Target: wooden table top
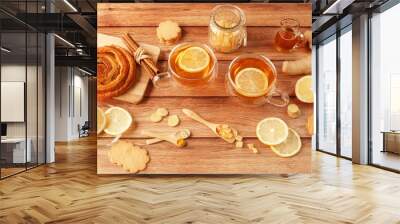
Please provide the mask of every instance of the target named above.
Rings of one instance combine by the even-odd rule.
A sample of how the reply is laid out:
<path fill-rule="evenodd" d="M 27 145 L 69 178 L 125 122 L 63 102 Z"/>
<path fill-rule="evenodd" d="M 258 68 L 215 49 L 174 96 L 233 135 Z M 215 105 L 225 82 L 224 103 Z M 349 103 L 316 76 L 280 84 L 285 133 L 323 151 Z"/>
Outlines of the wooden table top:
<path fill-rule="evenodd" d="M 313 113 L 313 104 L 305 104 L 298 101 L 294 95 L 294 85 L 301 76 L 291 76 L 280 73 L 283 60 L 293 60 L 301 58 L 311 53 L 306 49 L 299 49 L 291 53 L 278 52 L 273 45 L 273 40 L 281 19 L 287 17 L 298 19 L 303 31 L 311 29 L 311 4 L 301 4 L 245 3 L 237 5 L 245 12 L 247 21 L 248 45 L 231 54 L 215 53 L 218 60 L 218 77 L 206 87 L 195 90 L 176 88 L 167 90 L 149 87 L 145 98 L 140 104 L 135 105 L 115 100 L 108 100 L 107 103 L 120 106 L 130 111 L 136 124 L 124 134 L 123 138 L 142 145 L 147 136 L 140 135 L 142 130 L 157 130 L 174 131 L 184 128 L 189 128 L 192 132 L 192 137 L 188 139 L 188 146 L 183 149 L 179 149 L 166 142 L 142 147 L 149 151 L 151 159 L 146 170 L 139 172 L 145 174 L 212 174 L 291 173 L 308 172 L 311 168 L 311 137 L 306 130 L 307 116 Z M 168 19 L 178 22 L 183 30 L 183 35 L 179 43 L 188 42 L 198 42 L 207 43 L 209 18 L 211 11 L 217 4 L 207 3 L 98 3 L 98 32 L 117 36 L 128 31 L 136 41 L 159 46 L 161 51 L 158 67 L 165 72 L 169 52 L 175 46 L 166 46 L 159 43 L 156 34 L 156 28 L 159 23 Z M 267 104 L 259 107 L 250 107 L 239 104 L 225 91 L 225 75 L 229 64 L 235 57 L 245 53 L 256 53 L 264 55 L 271 59 L 278 71 L 277 87 L 289 93 L 291 101 L 299 105 L 303 115 L 296 119 L 288 118 L 285 107 L 281 108 Z M 256 139 L 255 128 L 259 120 L 272 116 L 282 118 L 292 128 L 298 132 L 302 139 L 302 149 L 296 156 L 289 158 L 280 158 L 271 151 L 268 146 L 263 145 Z M 198 113 L 207 120 L 218 123 L 226 123 L 239 130 L 240 134 L 245 137 L 244 143 L 254 143 L 259 150 L 260 154 L 255 154 L 245 146 L 243 149 L 238 149 L 218 138 L 206 127 L 188 118 L 181 112 L 181 108 L 188 108 Z M 126 174 L 121 168 L 109 162 L 106 153 L 109 148 L 110 137 L 103 134 L 98 137 L 98 174 Z M 159 123 L 152 123 L 149 119 L 150 114 L 159 107 L 167 107 L 171 114 L 177 114 L 181 120 L 181 124 L 176 128 L 168 127 L 165 119 Z"/>

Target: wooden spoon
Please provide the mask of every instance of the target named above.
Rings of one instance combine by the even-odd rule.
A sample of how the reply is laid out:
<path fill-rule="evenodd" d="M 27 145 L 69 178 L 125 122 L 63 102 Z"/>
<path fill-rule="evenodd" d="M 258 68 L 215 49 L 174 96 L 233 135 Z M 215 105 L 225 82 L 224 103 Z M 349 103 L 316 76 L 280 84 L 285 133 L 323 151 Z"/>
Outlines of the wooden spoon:
<path fill-rule="evenodd" d="M 182 129 L 184 130 L 180 130 L 174 133 L 173 133 L 177 138 L 181 138 L 186 139 L 189 137 L 190 137 L 191 133 L 189 129 Z M 154 139 L 150 139 L 146 140 L 146 145 L 149 145 L 164 141 L 165 140 L 163 140 L 156 138 L 152 138 Z"/>
<path fill-rule="evenodd" d="M 171 143 L 179 147 L 184 147 L 186 144 L 186 140 L 185 142 L 184 138 L 181 138 L 174 133 L 171 134 L 171 133 L 166 134 L 164 133 L 149 131 L 142 131 L 142 134 L 147 136 L 160 139 Z"/>
<path fill-rule="evenodd" d="M 210 122 L 206 120 L 201 117 L 196 113 L 188 109 L 182 109 L 182 112 L 186 115 L 192 119 L 201 123 L 209 128 L 219 137 L 230 143 L 236 142 L 235 141 L 235 136 L 234 136 L 231 138 L 226 138 L 219 133 L 218 130 L 221 130 L 224 126 L 226 127 L 230 127 L 227 125 L 219 124 Z M 229 129 L 233 130 L 232 128 Z"/>

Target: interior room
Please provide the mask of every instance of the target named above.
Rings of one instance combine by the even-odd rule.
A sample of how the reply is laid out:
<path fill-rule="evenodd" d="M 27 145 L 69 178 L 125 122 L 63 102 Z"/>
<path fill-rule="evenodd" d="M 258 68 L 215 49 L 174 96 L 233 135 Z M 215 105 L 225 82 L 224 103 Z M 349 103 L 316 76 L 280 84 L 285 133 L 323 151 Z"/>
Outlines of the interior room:
<path fill-rule="evenodd" d="M 396 0 L 310 0 L 172 1 L 154 0 L 1 0 L 0 5 L 0 113 L 1 133 L 0 156 L 0 223 L 275 223 L 400 223 L 400 129 L 400 102 L 396 96 L 400 94 L 400 70 L 397 54 L 400 50 L 397 40 L 400 33 L 400 3 Z M 157 31 L 158 18 L 170 17 L 180 21 L 182 39 L 189 41 L 208 41 L 201 35 L 209 33 L 209 11 L 205 16 L 201 13 L 220 4 L 232 4 L 249 13 L 251 9 L 262 15 L 261 7 L 274 7 L 285 11 L 292 4 L 311 9 L 312 15 L 305 17 L 311 20 L 312 43 L 307 52 L 311 55 L 311 66 L 313 105 L 307 112 L 312 113 L 310 137 L 300 132 L 301 138 L 307 138 L 302 147 L 311 147 L 308 155 L 311 162 L 308 172 L 243 172 L 224 174 L 215 170 L 199 174 L 100 174 L 97 165 L 105 161 L 100 160 L 97 153 L 99 146 L 112 147 L 113 141 L 126 140 L 129 136 L 98 137 L 98 82 L 99 70 L 97 31 L 112 23 L 112 15 L 121 11 L 121 21 L 135 25 L 135 21 L 124 21 L 124 15 L 143 15 L 134 20 L 154 20 L 141 27 L 137 25 L 108 27 L 109 33 L 122 33 L 123 29 L 140 30 L 150 33 L 137 35 L 140 41 L 148 34 L 153 44 L 161 46 L 160 58 L 165 61 L 155 65 L 162 71 L 168 68 L 168 54 L 174 46 L 159 42 Z M 280 30 L 270 10 L 261 21 L 248 16 L 247 44 L 232 54 L 248 53 L 261 43 L 262 55 L 275 55 L 273 60 L 284 83 L 290 83 L 290 75 L 280 73 L 284 58 L 273 45 L 275 33 L 254 34 L 258 24 L 271 24 L 267 29 Z M 150 96 L 158 100 L 169 90 L 157 90 L 153 95 L 146 89 L 142 99 L 146 110 L 155 110 L 159 105 L 149 103 Z M 217 57 L 224 59 L 217 78 L 224 81 L 229 62 L 227 54 L 216 53 Z M 189 101 L 177 93 L 175 103 L 183 107 Z M 140 119 L 154 119 L 139 115 L 131 120 L 135 127 L 140 127 Z M 97 14 L 100 3 L 117 3 L 101 7 L 111 14 Z M 215 156 L 222 167 L 229 165 L 228 158 L 220 158 L 216 152 Z M 269 146 L 257 156 L 274 156 Z M 162 153 L 173 148 L 162 148 L 168 139 L 154 148 Z M 139 113 L 141 105 L 122 104 Z M 251 123 L 255 119 L 240 116 L 241 123 Z M 296 166 L 282 159 L 279 166 Z M 253 164 L 244 162 L 241 166 L 251 170 Z M 216 142 L 213 147 L 218 151 L 224 142 Z M 294 49 L 293 58 L 304 53 Z M 206 141 L 212 137 L 200 135 L 200 140 Z M 156 164 L 169 163 L 172 156 Z M 295 128 L 306 127 L 297 120 Z M 160 15 L 153 16 L 154 9 L 159 9 Z M 187 157 L 186 166 L 195 158 Z M 195 135 L 204 129 L 192 129 Z M 184 16 L 199 18 L 186 21 Z M 136 11 L 126 11 L 126 4 Z M 213 97 L 203 95 L 201 99 L 208 100 Z M 237 156 L 238 161 L 245 161 L 245 157 Z M 253 109 L 253 116 L 257 115 L 259 109 Z M 229 118 L 220 116 L 221 122 Z M 176 6 L 181 10 L 169 10 Z M 282 14 L 282 19 L 291 16 Z"/>

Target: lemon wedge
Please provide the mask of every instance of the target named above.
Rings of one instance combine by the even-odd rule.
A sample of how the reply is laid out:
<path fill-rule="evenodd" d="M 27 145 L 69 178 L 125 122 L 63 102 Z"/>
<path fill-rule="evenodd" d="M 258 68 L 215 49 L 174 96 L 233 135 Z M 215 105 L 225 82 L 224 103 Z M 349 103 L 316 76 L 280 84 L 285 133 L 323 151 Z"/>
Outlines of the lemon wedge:
<path fill-rule="evenodd" d="M 259 122 L 256 128 L 256 133 L 259 140 L 263 143 L 267 145 L 277 145 L 283 142 L 287 139 L 288 135 L 288 127 L 287 125 L 282 119 L 274 117 L 269 117 Z"/>
<path fill-rule="evenodd" d="M 237 75 L 235 79 L 235 83 L 239 89 L 240 93 L 246 96 L 259 96 L 264 94 L 268 87 L 268 79 L 264 73 L 264 72 L 257 68 L 251 67 L 250 68 L 246 68 L 240 71 Z"/>
<path fill-rule="evenodd" d="M 276 145 L 272 145 L 270 146 L 273 152 L 277 154 L 278 156 L 283 157 L 290 157 L 296 155 L 300 150 L 302 145 L 300 137 L 297 132 L 296 133 L 293 129 L 289 128 L 289 131 L 288 136 L 286 140 L 280 144 Z"/>
<path fill-rule="evenodd" d="M 117 136 L 122 134 L 123 133 L 131 126 L 132 122 L 132 118 L 129 112 L 122 108 L 118 107 L 110 107 L 105 113 L 105 115 L 107 122 L 104 132 L 110 135 Z"/>
<path fill-rule="evenodd" d="M 313 103 L 314 101 L 314 96 L 312 88 L 312 77 L 309 75 L 301 78 L 296 82 L 295 89 L 295 93 L 297 98 L 301 101 L 305 103 Z"/>
<path fill-rule="evenodd" d="M 97 134 L 100 134 L 104 129 L 106 124 L 106 120 L 104 112 L 100 107 L 97 107 Z"/>
<path fill-rule="evenodd" d="M 178 66 L 183 70 L 190 73 L 194 73 L 203 71 L 209 64 L 210 62 L 210 57 L 206 50 L 200 47 L 193 46 L 195 47 L 190 47 L 180 53 L 178 60 Z"/>

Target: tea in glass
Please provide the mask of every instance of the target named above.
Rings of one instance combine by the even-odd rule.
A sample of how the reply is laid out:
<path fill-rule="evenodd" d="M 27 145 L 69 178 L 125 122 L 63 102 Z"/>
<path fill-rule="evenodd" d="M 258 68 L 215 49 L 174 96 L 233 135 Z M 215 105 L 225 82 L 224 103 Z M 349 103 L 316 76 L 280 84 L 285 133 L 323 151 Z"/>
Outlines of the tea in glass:
<path fill-rule="evenodd" d="M 213 79 L 216 73 L 217 61 L 215 56 L 212 51 L 207 45 L 196 43 L 186 43 L 177 46 L 173 49 L 169 57 L 168 63 L 170 71 L 173 75 L 176 81 L 183 85 L 193 87 L 206 84 Z"/>
<path fill-rule="evenodd" d="M 304 41 L 304 35 L 300 32 L 299 28 L 299 24 L 297 20 L 288 18 L 287 19 L 283 19 L 281 22 L 281 28 L 277 33 L 275 37 L 275 48 L 279 51 L 290 51 L 296 48 L 300 47 L 301 43 L 305 42 Z"/>
<path fill-rule="evenodd" d="M 277 106 L 285 106 L 288 102 L 287 94 L 283 94 L 276 90 L 275 86 L 277 74 L 275 67 L 269 59 L 260 55 L 251 54 L 249 55 L 243 55 L 238 57 L 232 61 L 229 67 L 227 81 L 228 89 L 230 93 L 238 97 L 243 102 L 250 105 L 261 105 L 267 102 Z M 281 96 L 283 102 L 278 103 L 272 102 L 272 96 L 276 95 Z"/>

